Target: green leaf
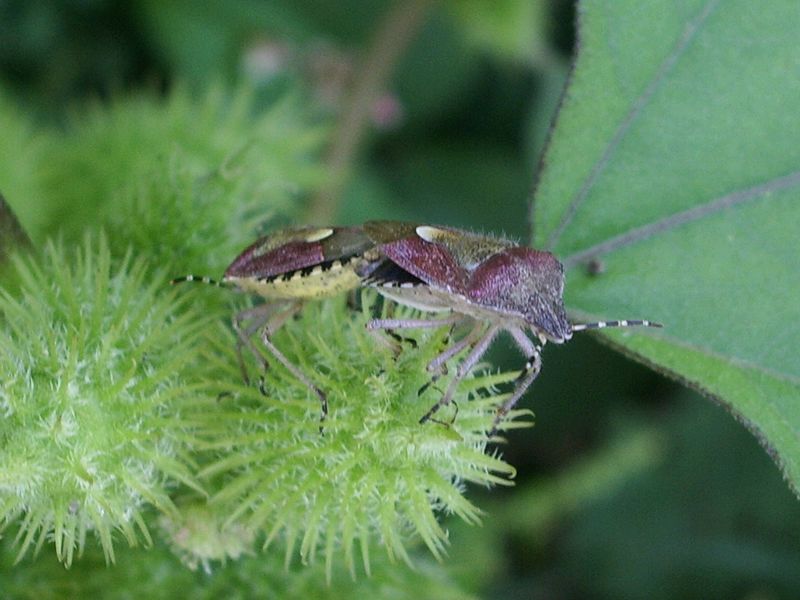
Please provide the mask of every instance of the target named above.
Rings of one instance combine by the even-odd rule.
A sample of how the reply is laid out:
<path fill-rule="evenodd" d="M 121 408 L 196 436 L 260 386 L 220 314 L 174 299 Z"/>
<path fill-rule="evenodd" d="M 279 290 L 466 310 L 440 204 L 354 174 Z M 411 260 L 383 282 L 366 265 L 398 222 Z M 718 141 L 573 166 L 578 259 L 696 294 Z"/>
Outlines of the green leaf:
<path fill-rule="evenodd" d="M 613 2 L 587 1 L 580 4 L 580 52 L 545 162 L 535 199 L 536 246 L 554 249 L 567 266 L 566 302 L 572 313 L 583 318 L 647 318 L 664 322 L 664 330 L 611 332 L 604 335 L 623 350 L 700 389 L 723 403 L 754 432 L 778 463 L 795 492 L 800 481 L 800 361 L 793 346 L 800 333 L 797 304 L 800 293 L 798 228 L 800 213 L 800 122 L 793 107 L 800 106 L 800 43 L 800 11 L 793 0 L 758 3 L 741 0 L 661 0 L 644 3 L 622 0 Z M 593 277 L 584 266 L 594 259 L 603 272 Z"/>
<path fill-rule="evenodd" d="M 15 249 L 22 245 L 27 245 L 30 243 L 26 234 L 15 215 L 0 192 L 0 263 L 4 262 L 9 254 Z"/>

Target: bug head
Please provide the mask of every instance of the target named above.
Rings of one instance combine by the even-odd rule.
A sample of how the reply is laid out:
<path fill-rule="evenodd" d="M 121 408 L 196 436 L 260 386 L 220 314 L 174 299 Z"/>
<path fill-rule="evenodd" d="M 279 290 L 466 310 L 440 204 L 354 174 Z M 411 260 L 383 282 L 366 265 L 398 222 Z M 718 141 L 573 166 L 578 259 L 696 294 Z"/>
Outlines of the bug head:
<path fill-rule="evenodd" d="M 573 329 L 567 318 L 563 302 L 564 275 L 561 263 L 550 253 L 522 247 L 514 247 L 503 250 L 482 263 L 475 271 L 470 279 L 469 296 L 474 302 L 509 317 L 521 319 L 538 334 L 552 342 L 561 343 L 571 338 Z"/>

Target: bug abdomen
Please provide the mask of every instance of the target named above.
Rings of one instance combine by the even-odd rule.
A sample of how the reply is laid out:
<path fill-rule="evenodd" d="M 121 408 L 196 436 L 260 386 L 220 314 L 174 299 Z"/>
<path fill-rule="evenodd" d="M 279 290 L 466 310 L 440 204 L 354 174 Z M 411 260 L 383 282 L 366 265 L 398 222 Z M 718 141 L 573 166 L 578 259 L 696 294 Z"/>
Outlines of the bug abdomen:
<path fill-rule="evenodd" d="M 360 283 L 360 277 L 356 274 L 354 266 L 355 260 L 351 259 L 346 261 L 337 260 L 325 262 L 312 266 L 269 277 L 226 277 L 225 280 L 235 284 L 244 291 L 254 293 L 268 299 L 309 299 L 335 295 L 358 287 Z"/>

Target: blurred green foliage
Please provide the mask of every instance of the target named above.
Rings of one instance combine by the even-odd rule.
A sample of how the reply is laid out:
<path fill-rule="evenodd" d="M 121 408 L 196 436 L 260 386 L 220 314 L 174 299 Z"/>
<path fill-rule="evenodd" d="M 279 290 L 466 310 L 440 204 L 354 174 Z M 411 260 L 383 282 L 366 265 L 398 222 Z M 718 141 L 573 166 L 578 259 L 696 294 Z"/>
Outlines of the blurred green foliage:
<path fill-rule="evenodd" d="M 561 348 L 548 348 L 543 374 L 523 403 L 536 411 L 537 427 L 513 433 L 501 452 L 518 470 L 516 488 L 471 496 L 488 513 L 482 528 L 446 522 L 452 539 L 444 567 L 425 562 L 422 582 L 403 565 L 375 566 L 373 578 L 384 586 L 350 588 L 347 573 L 334 574 L 334 588 L 326 588 L 321 567 L 283 571 L 273 558 L 256 557 L 218 567 L 212 579 L 187 571 L 164 549 L 120 553 L 117 567 L 107 569 L 93 552 L 66 572 L 46 554 L 13 567 L 7 538 L 0 575 L 0 594 L 13 598 L 38 597 L 43 588 L 60 597 L 136 589 L 135 596 L 169 597 L 163 590 L 177 590 L 203 598 L 235 591 L 242 598 L 259 596 L 264 579 L 283 582 L 274 592 L 286 598 L 362 592 L 377 597 L 455 597 L 453 580 L 469 594 L 490 598 L 793 598 L 800 595 L 800 509 L 779 473 L 753 437 L 726 412 L 586 338 Z M 120 128 L 140 118 L 158 142 L 157 111 L 131 100 L 183 86 L 187 95 L 201 97 L 215 81 L 224 89 L 244 79 L 255 92 L 249 109 L 255 114 L 290 90 L 314 111 L 323 130 L 332 131 L 358 71 L 358 65 L 390 4 L 384 0 L 324 2 L 278 0 L 152 1 L 71 0 L 7 1 L 0 3 L 0 189 L 34 237 L 56 234 L 59 224 L 40 219 L 36 206 L 57 199 L 61 181 L 91 180 L 91 161 L 77 167 L 81 143 L 98 144 L 101 138 L 73 138 L 69 154 L 48 154 L 43 135 L 66 135 L 97 102 L 132 107 Z M 574 16 L 568 0 L 506 0 L 490 20 L 482 18 L 489 3 L 452 1 L 431 6 L 385 84 L 389 110 L 374 116 L 337 207 L 342 222 L 387 217 L 451 224 L 525 237 L 527 227 L 527 197 L 569 65 Z M 120 177 L 133 177 L 121 202 L 137 202 L 149 169 L 169 169 L 169 161 L 130 161 L 118 145 Z M 217 155 L 203 149 L 201 170 L 211 173 L 235 146 L 222 144 Z M 241 193 L 249 187 L 212 179 L 202 193 L 213 201 L 232 185 Z M 519 357 L 500 346 L 491 357 L 499 366 L 517 368 Z M 309 198 L 292 196 L 285 213 L 300 219 Z M 176 201 L 183 183 L 191 179 L 181 167 L 174 174 Z M 233 141 L 247 119 L 223 131 Z M 64 218 L 75 235 L 81 227 L 70 212 Z M 86 201 L 95 207 L 109 199 L 98 192 Z M 226 250 L 209 261 L 209 269 L 224 263 Z M 294 166 L 307 182 L 320 183 L 307 170 Z M 214 114 L 197 124 L 214 129 Z M 47 178 L 35 167 L 48 162 Z M 257 161 L 248 156 L 248 169 L 257 169 Z M 81 581 L 100 587 L 74 587 Z"/>

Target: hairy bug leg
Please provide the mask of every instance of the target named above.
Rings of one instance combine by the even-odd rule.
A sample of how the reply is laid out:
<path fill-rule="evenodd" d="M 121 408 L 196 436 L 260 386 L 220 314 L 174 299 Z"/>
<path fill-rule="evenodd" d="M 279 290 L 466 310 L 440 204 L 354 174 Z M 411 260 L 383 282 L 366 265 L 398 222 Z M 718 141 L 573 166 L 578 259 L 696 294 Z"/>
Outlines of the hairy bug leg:
<path fill-rule="evenodd" d="M 483 333 L 485 327 L 477 326 L 460 340 L 448 347 L 428 363 L 426 370 L 433 375 L 429 381 L 419 388 L 417 395 L 420 396 L 430 387 L 436 383 L 440 377 L 447 374 L 446 360 L 449 360 L 465 349 L 472 346 Z"/>
<path fill-rule="evenodd" d="M 296 366 L 274 345 L 270 338 L 285 322 L 300 310 L 302 303 L 298 302 L 293 304 L 285 311 L 277 315 L 263 326 L 261 333 L 261 340 L 266 349 L 297 379 L 301 382 L 319 398 L 321 405 L 320 432 L 322 433 L 323 429 L 323 425 L 328 413 L 328 404 L 326 394 L 318 387 Z"/>
<path fill-rule="evenodd" d="M 421 396 L 432 386 L 437 382 L 441 375 L 437 373 L 431 377 L 429 381 L 422 385 L 417 391 L 417 396 Z"/>
<path fill-rule="evenodd" d="M 536 378 L 540 372 L 542 363 L 540 353 L 540 348 L 536 348 L 534 354 L 529 357 L 527 362 L 525 368 L 517 379 L 512 395 L 507 399 L 503 403 L 497 411 L 493 423 L 492 428 L 488 433 L 488 437 L 495 436 L 500 422 L 516 404 L 521 397 Z"/>
<path fill-rule="evenodd" d="M 437 328 L 446 325 L 454 324 L 464 319 L 462 315 L 452 315 L 445 318 L 437 319 L 371 319 L 366 325 L 367 329 L 377 330 L 378 329 L 390 329 Z"/>
<path fill-rule="evenodd" d="M 367 329 L 368 332 L 375 341 L 380 345 L 390 351 L 395 359 L 401 354 L 402 350 L 401 345 L 385 335 L 384 335 L 382 331 L 375 329 Z"/>
<path fill-rule="evenodd" d="M 399 341 L 406 339 L 395 334 L 392 329 L 410 329 L 415 328 L 428 329 L 451 325 L 451 329 L 466 319 L 463 315 L 453 314 L 447 317 L 436 319 L 376 319 L 370 320 L 367 324 L 367 328 L 371 331 L 384 330 L 390 336 Z M 471 334 L 467 338 L 458 342 L 455 346 L 456 348 L 454 352 L 446 351 L 448 355 L 444 360 L 458 353 L 469 345 Z M 436 373 L 431 380 L 418 389 L 417 396 L 421 395 L 432 385 L 436 382 L 441 373 Z M 430 371 L 430 364 L 427 369 Z M 413 346 L 416 347 L 416 341 Z"/>
<path fill-rule="evenodd" d="M 441 353 L 429 362 L 426 368 L 428 372 L 434 372 L 446 373 L 445 363 L 466 348 L 474 344 L 484 331 L 483 327 L 477 326 L 463 338 L 447 348 Z"/>
<path fill-rule="evenodd" d="M 396 356 L 401 350 L 400 343 L 407 342 L 411 344 L 412 348 L 416 348 L 417 344 L 415 340 L 400 336 L 393 331 L 395 329 L 412 329 L 416 328 L 425 329 L 437 328 L 446 325 L 454 324 L 464 319 L 459 315 L 452 315 L 446 318 L 438 319 L 373 319 L 367 322 L 366 327 L 369 331 L 377 331 L 382 330 L 397 343 L 388 342 Z M 374 336 L 377 338 L 382 336 Z"/>
<path fill-rule="evenodd" d="M 455 409 L 452 417 L 447 421 L 440 420 L 433 417 L 429 419 L 430 421 L 449 428 L 454 424 L 457 418 L 459 411 L 459 407 L 456 401 L 454 399 L 451 403 Z"/>
<path fill-rule="evenodd" d="M 242 352 L 242 347 L 247 347 L 256 360 L 261 364 L 262 370 L 266 371 L 269 365 L 261 352 L 256 348 L 251 339 L 254 334 L 265 325 L 273 314 L 282 306 L 278 303 L 264 304 L 244 310 L 235 315 L 232 322 L 232 326 L 237 335 L 236 353 L 243 379 L 246 385 L 251 384 Z M 243 327 L 244 322 L 252 321 L 247 327 Z"/>
<path fill-rule="evenodd" d="M 507 330 L 519 347 L 525 356 L 530 357 L 536 354 L 541 354 L 542 347 L 534 342 L 518 327 L 508 328 Z"/>
<path fill-rule="evenodd" d="M 459 323 L 453 323 L 449 328 L 445 336 L 442 341 L 441 348 L 443 352 L 451 346 L 451 341 L 453 337 L 453 334 L 458 324 Z M 447 369 L 446 364 L 442 364 L 440 369 L 442 373 L 447 374 Z M 426 371 L 431 372 L 430 364 L 426 367 Z"/>
<path fill-rule="evenodd" d="M 242 347 L 247 347 L 265 373 L 269 368 L 269 363 L 264 355 L 253 343 L 252 336 L 260 330 L 268 330 L 270 336 L 279 330 L 288 320 L 297 315 L 302 306 L 302 302 L 274 302 L 257 306 L 240 312 L 234 317 L 233 326 L 237 334 L 237 355 L 245 384 L 250 384 L 246 366 L 242 352 Z M 259 377 L 259 389 L 263 395 L 266 395 L 264 376 L 262 373 Z M 243 324 L 248 322 L 247 326 L 243 328 Z"/>
<path fill-rule="evenodd" d="M 485 353 L 501 329 L 497 326 L 490 326 L 488 330 L 474 343 L 470 352 L 466 358 L 458 365 L 456 374 L 450 383 L 445 393 L 435 405 L 420 419 L 419 423 L 421 424 L 427 421 L 443 406 L 450 404 L 458 386 Z"/>

